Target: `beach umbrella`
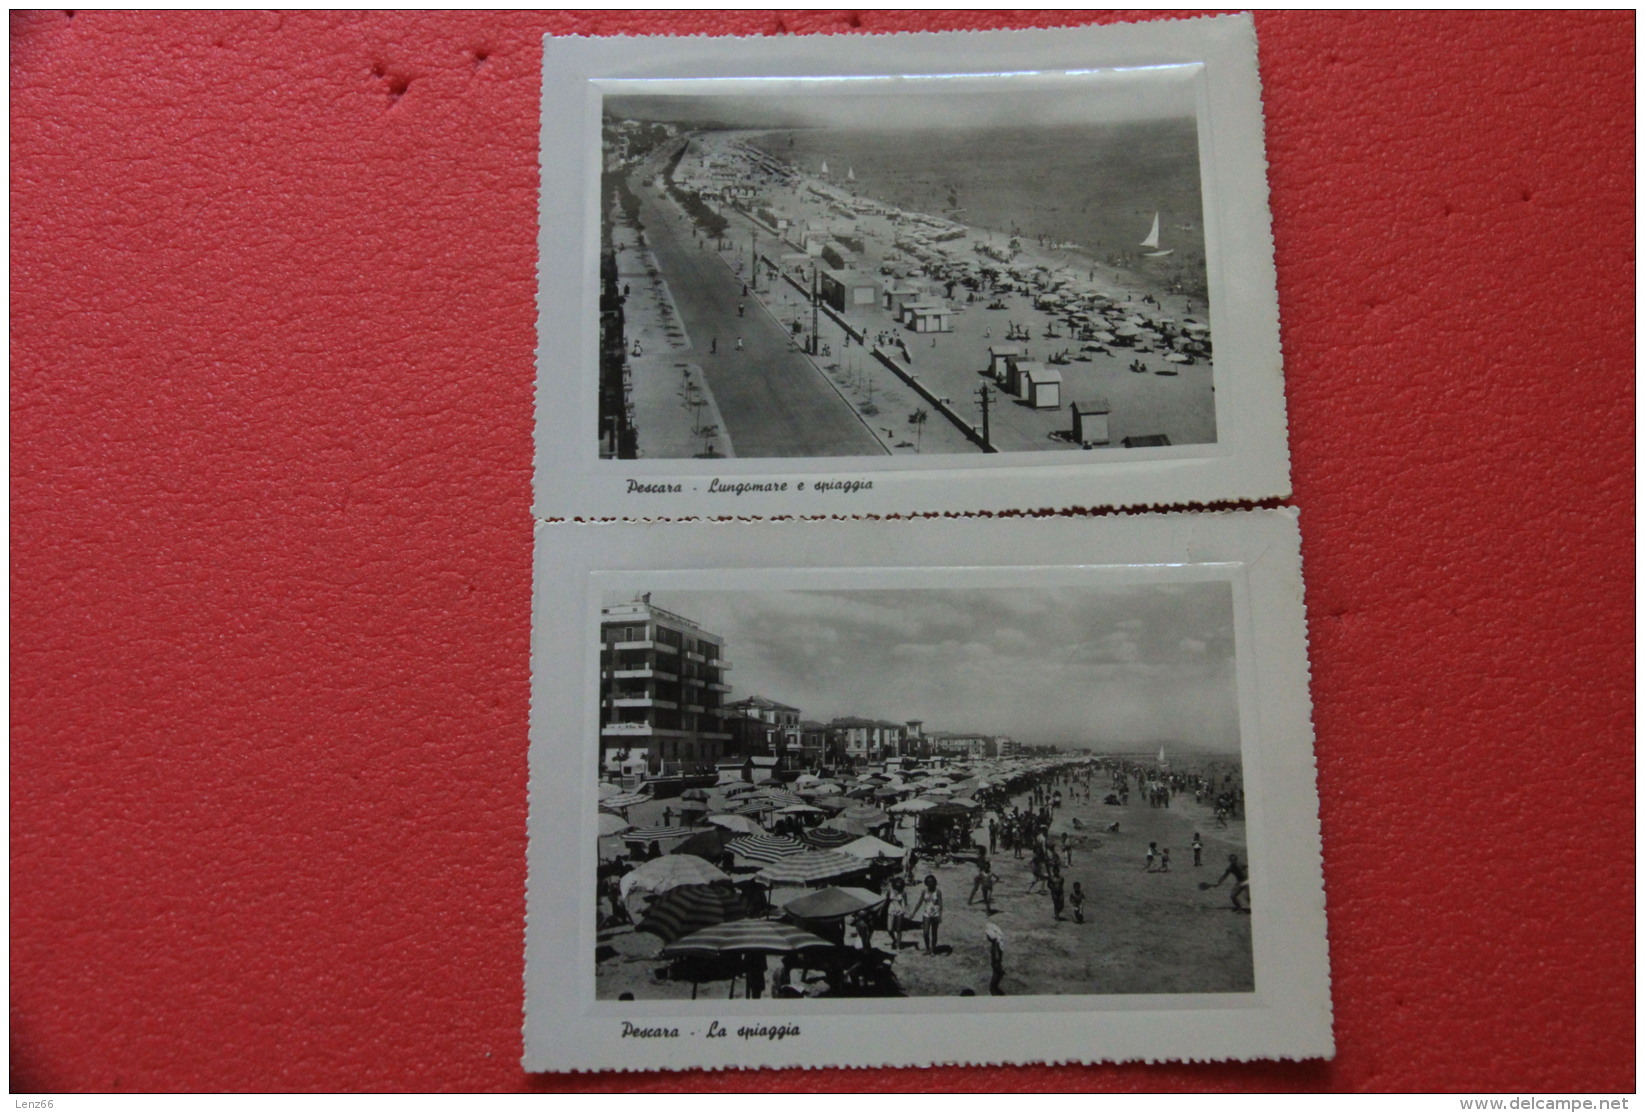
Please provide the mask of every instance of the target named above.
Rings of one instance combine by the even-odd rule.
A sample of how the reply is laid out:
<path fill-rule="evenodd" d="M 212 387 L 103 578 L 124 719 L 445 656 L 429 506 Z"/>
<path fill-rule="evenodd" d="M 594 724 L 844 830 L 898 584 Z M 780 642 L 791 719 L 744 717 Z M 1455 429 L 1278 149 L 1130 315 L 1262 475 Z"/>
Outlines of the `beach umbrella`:
<path fill-rule="evenodd" d="M 872 827 L 884 824 L 890 819 L 889 815 L 879 808 L 870 806 L 854 806 L 846 809 L 841 814 L 841 818 L 854 821 L 868 827 Z"/>
<path fill-rule="evenodd" d="M 730 883 L 729 876 L 706 861 L 693 855 L 672 855 L 651 859 L 621 878 L 619 884 L 619 892 L 627 910 L 636 918 L 642 917 L 656 897 L 682 885 L 697 884 Z"/>
<path fill-rule="evenodd" d="M 612 796 L 620 794 L 622 790 L 619 786 L 608 782 L 600 782 L 597 787 L 598 799 L 602 801 Z"/>
<path fill-rule="evenodd" d="M 758 826 L 745 816 L 727 814 L 708 816 L 707 823 L 737 834 L 756 834 L 761 830 Z"/>
<path fill-rule="evenodd" d="M 889 806 L 887 812 L 897 814 L 922 813 L 936 806 L 938 801 L 924 798 L 917 798 Z"/>
<path fill-rule="evenodd" d="M 840 848 L 841 852 L 864 860 L 885 859 L 901 860 L 905 855 L 905 848 L 869 835 L 866 835 Z"/>
<path fill-rule="evenodd" d="M 775 809 L 775 805 L 769 801 L 762 798 L 744 804 L 735 810 L 734 814 L 745 816 L 760 815 Z"/>
<path fill-rule="evenodd" d="M 850 806 L 850 800 L 844 796 L 835 795 L 817 798 L 813 801 L 816 806 L 823 809 L 836 811 Z"/>
<path fill-rule="evenodd" d="M 649 795 L 638 793 L 622 793 L 605 798 L 600 801 L 600 807 L 616 811 L 622 811 L 628 808 L 652 800 Z"/>
<path fill-rule="evenodd" d="M 752 862 L 771 863 L 788 856 L 800 853 L 805 849 L 804 844 L 793 838 L 781 835 L 757 834 L 734 839 L 725 847 L 740 857 Z"/>
<path fill-rule="evenodd" d="M 807 804 L 794 804 L 779 809 L 779 814 L 789 815 L 810 814 L 823 814 L 823 809 Z"/>
<path fill-rule="evenodd" d="M 690 884 L 677 887 L 662 894 L 652 901 L 635 930 L 658 936 L 666 944 L 698 931 L 726 922 L 746 918 L 749 914 L 746 904 L 733 886 L 722 884 Z"/>
<path fill-rule="evenodd" d="M 756 952 L 773 953 L 788 953 L 802 949 L 834 946 L 828 941 L 788 924 L 761 919 L 738 919 L 703 929 L 681 938 L 663 948 L 662 954 L 668 956 L 698 953 L 721 954 Z"/>
<path fill-rule="evenodd" d="M 969 816 L 976 806 L 968 807 L 958 801 L 946 801 L 934 805 L 923 812 L 924 816 L 935 818 L 951 818 Z"/>
<path fill-rule="evenodd" d="M 815 774 L 805 773 L 795 779 L 793 783 L 796 787 L 820 783 L 822 778 Z"/>
<path fill-rule="evenodd" d="M 694 832 L 692 828 L 669 826 L 650 826 L 648 827 L 633 827 L 624 832 L 622 836 L 625 842 L 638 842 L 667 841 L 691 836 Z"/>
<path fill-rule="evenodd" d="M 597 816 L 598 826 L 598 837 L 604 837 L 616 835 L 632 826 L 623 817 L 610 813 L 602 812 Z"/>
<path fill-rule="evenodd" d="M 726 795 L 728 799 L 761 791 L 757 786 L 746 783 L 739 783 L 726 790 Z"/>
<path fill-rule="evenodd" d="M 694 834 L 673 848 L 671 854 L 690 854 L 707 859 L 712 862 L 718 861 L 724 852 L 725 842 L 734 837 L 731 832 L 716 826 L 708 826 L 700 829 Z"/>
<path fill-rule="evenodd" d="M 1188 357 L 1182 353 L 1173 351 L 1163 356 L 1164 360 L 1168 362 L 1180 364 L 1188 362 Z"/>
<path fill-rule="evenodd" d="M 619 838 L 611 837 L 601 837 L 597 839 L 598 856 L 601 861 L 611 861 L 622 858 L 626 858 L 628 853 L 627 846 Z"/>
<path fill-rule="evenodd" d="M 698 787 L 694 787 L 685 790 L 680 796 L 681 802 L 698 802 L 706 804 L 708 800 L 708 793 L 703 789 Z"/>
<path fill-rule="evenodd" d="M 839 830 L 824 826 L 806 831 L 802 837 L 809 846 L 815 849 L 839 849 L 855 840 L 857 836 L 847 831 Z"/>
<path fill-rule="evenodd" d="M 860 912 L 883 904 L 887 898 L 870 890 L 853 887 L 830 887 L 807 894 L 789 902 L 783 906 L 784 911 L 797 918 L 812 920 L 834 919 Z"/>
<path fill-rule="evenodd" d="M 756 880 L 769 884 L 807 884 L 862 871 L 867 868 L 867 863 L 859 858 L 828 850 L 815 850 L 792 855 L 770 864 L 755 875 Z"/>
<path fill-rule="evenodd" d="M 823 824 L 820 829 L 829 829 L 849 833 L 853 838 L 868 834 L 868 827 L 860 820 L 854 819 L 841 815 L 830 820 Z"/>
<path fill-rule="evenodd" d="M 768 788 L 762 790 L 762 796 L 778 807 L 785 807 L 804 803 L 803 799 L 795 794 L 781 790 Z"/>

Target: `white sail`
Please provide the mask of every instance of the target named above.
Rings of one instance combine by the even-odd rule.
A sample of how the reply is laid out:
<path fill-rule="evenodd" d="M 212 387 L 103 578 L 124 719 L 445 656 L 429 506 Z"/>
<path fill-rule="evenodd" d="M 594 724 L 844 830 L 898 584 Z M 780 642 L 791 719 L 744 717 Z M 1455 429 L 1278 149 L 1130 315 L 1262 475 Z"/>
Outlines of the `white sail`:
<path fill-rule="evenodd" d="M 825 158 L 821 163 L 820 174 L 826 177 L 829 173 L 828 166 Z M 1156 225 L 1157 223 L 1157 216 L 1156 218 Z M 1157 236 L 1157 229 L 1156 234 Z"/>
<path fill-rule="evenodd" d="M 847 181 L 855 181 L 854 169 L 855 168 L 848 166 L 848 170 Z"/>
<path fill-rule="evenodd" d="M 1158 760 L 1163 765 L 1166 761 L 1166 754 L 1163 746 L 1160 748 Z"/>
<path fill-rule="evenodd" d="M 1151 229 L 1147 237 L 1143 240 L 1139 246 L 1151 249 L 1159 249 L 1160 225 L 1159 215 L 1157 211 L 1154 216 Z"/>

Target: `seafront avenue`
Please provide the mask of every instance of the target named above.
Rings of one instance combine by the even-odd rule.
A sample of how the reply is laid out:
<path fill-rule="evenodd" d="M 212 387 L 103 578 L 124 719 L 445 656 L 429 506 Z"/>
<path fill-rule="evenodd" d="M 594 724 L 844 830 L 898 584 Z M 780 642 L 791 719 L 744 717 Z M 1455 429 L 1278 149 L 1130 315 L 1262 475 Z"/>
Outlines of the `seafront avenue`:
<path fill-rule="evenodd" d="M 677 308 L 680 323 L 689 338 L 692 358 L 701 368 L 737 457 L 877 456 L 886 451 L 773 318 L 745 292 L 742 282 L 715 253 L 699 242 L 701 234 L 678 206 L 647 181 L 660 172 L 666 160 L 659 154 L 634 173 L 631 180 L 638 195 L 646 239 Z M 635 390 L 675 390 L 675 382 L 635 384 Z"/>

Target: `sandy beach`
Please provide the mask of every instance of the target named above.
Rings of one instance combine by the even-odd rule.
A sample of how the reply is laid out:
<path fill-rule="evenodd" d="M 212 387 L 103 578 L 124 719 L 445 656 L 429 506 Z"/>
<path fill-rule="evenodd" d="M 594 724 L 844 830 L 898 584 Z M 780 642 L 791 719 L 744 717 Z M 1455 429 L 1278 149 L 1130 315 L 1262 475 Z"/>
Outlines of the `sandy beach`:
<path fill-rule="evenodd" d="M 1059 922 L 1043 887 L 1030 894 L 1031 854 L 1018 858 L 1004 848 L 993 856 L 995 914 L 987 914 L 981 902 L 967 903 L 977 870 L 967 863 L 917 869 L 918 878 L 934 872 L 946 901 L 938 953 L 927 955 L 918 948 L 918 929 L 908 931 L 890 963 L 902 996 L 988 995 L 990 966 L 985 928 L 992 921 L 1005 935 L 1005 995 L 1249 992 L 1253 985 L 1249 916 L 1232 910 L 1229 881 L 1219 889 L 1200 891 L 1198 882 L 1216 880 L 1232 852 L 1245 859 L 1244 821 L 1236 818 L 1219 830 L 1212 806 L 1180 793 L 1168 807 L 1152 807 L 1133 792 L 1127 806 L 1105 805 L 1102 778 L 1092 780 L 1092 801 L 1069 801 L 1056 813 L 1051 830 L 1055 842 L 1065 830 L 1072 834 L 1073 860 L 1062 869 L 1069 890 L 1077 881 L 1086 892 L 1085 923 L 1076 923 L 1069 908 Z M 661 940 L 627 926 L 599 931 L 596 986 L 599 999 L 614 999 L 626 992 L 641 1000 L 690 998 L 691 983 L 667 980 Z M 680 801 L 650 801 L 629 810 L 629 821 L 643 825 L 662 824 L 665 809 L 676 815 Z M 1145 858 L 1150 841 L 1171 850 L 1170 872 L 1146 872 Z M 698 988 L 704 998 L 725 997 L 733 985 L 721 980 Z M 1195 869 L 1189 843 L 1197 830 L 1204 845 L 1203 864 Z M 876 949 L 892 955 L 889 934 L 878 930 L 872 940 Z M 714 789 L 708 802 L 712 812 L 725 806 L 724 792 Z M 897 831 L 898 842 L 913 843 L 912 828 L 904 822 Z M 977 828 L 977 841 L 986 844 L 986 820 Z M 1119 833 L 1102 832 L 1117 821 Z M 1027 805 L 1020 794 L 1010 804 Z"/>

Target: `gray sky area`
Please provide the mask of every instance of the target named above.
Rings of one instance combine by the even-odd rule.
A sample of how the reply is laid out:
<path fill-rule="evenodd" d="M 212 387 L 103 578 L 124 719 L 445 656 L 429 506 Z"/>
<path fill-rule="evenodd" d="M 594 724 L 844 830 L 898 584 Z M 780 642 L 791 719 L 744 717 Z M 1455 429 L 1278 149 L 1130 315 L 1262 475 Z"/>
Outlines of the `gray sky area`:
<path fill-rule="evenodd" d="M 603 110 L 608 117 L 698 123 L 711 121 L 744 128 L 850 127 L 888 129 L 1108 124 L 1128 121 L 1192 117 L 1196 109 L 1194 71 L 1178 67 L 1153 70 L 1107 71 L 1075 75 L 949 79 L 942 78 L 842 81 L 771 79 L 757 95 L 747 93 L 754 81 L 694 83 L 703 93 L 673 95 L 692 84 L 669 81 L 667 96 L 617 95 L 606 97 Z"/>
<path fill-rule="evenodd" d="M 922 718 L 928 730 L 968 730 L 1007 735 L 1027 744 L 1058 743 L 1124 750 L 1167 744 L 1190 750 L 1233 752 L 1239 749 L 1231 588 L 1224 582 L 1111 588 L 774 592 L 655 592 L 652 600 L 725 638 L 734 700 L 758 693 L 798 707 L 808 720 L 854 715 L 898 721 Z"/>

